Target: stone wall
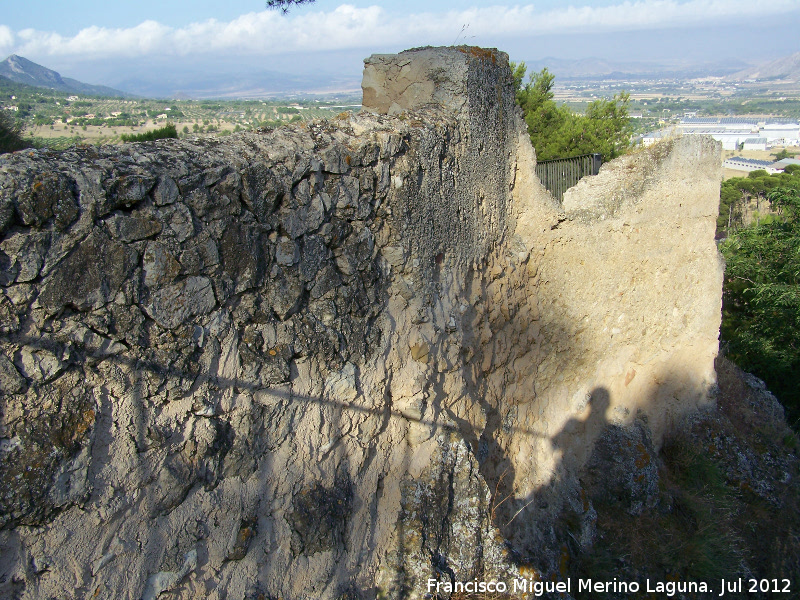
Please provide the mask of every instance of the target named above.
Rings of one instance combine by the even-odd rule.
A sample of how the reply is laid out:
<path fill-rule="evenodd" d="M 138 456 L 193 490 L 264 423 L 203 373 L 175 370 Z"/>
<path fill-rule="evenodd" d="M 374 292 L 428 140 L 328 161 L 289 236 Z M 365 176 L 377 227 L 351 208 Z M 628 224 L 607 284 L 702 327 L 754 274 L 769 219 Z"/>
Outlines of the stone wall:
<path fill-rule="evenodd" d="M 366 61 L 363 112 L 336 120 L 216 139 L 211 137 L 52 152 L 26 150 L 0 159 L 0 595 L 14 598 L 156 598 L 163 592 L 183 598 L 421 597 L 428 578 L 457 581 L 556 573 L 561 545 L 552 523 L 565 509 L 579 513 L 591 538 L 591 501 L 585 501 L 580 479 L 598 437 L 617 427 L 638 452 L 652 451 L 677 417 L 709 399 L 719 323 L 721 267 L 713 240 L 718 194 L 718 146 L 691 137 L 616 160 L 557 204 L 535 179 L 535 156 L 516 106 L 506 54 L 463 47 L 374 56 Z M 648 492 L 636 489 L 632 509 Z"/>

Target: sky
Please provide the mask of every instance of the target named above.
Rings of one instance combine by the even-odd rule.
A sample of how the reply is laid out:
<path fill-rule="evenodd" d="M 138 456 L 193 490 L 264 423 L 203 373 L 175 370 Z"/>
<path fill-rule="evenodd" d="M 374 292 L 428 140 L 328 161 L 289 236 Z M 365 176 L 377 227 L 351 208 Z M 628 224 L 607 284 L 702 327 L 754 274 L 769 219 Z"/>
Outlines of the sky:
<path fill-rule="evenodd" d="M 267 72 L 352 81 L 359 79 L 363 58 L 373 53 L 392 52 L 425 45 L 467 44 L 494 47 L 507 51 L 512 59 L 532 61 L 549 57 L 572 59 L 595 57 L 613 61 L 658 61 L 672 64 L 735 59 L 750 63 L 762 62 L 800 51 L 800 0 L 541 0 L 529 3 L 407 0 L 403 1 L 319 0 L 313 5 L 293 8 L 288 15 L 266 8 L 264 0 L 138 0 L 121 3 L 93 0 L 75 0 L 66 3 L 49 0 L 4 1 L 0 17 L 0 58 L 13 53 L 85 82 L 132 87 L 157 77 L 188 81 L 192 78 L 237 77 Z"/>

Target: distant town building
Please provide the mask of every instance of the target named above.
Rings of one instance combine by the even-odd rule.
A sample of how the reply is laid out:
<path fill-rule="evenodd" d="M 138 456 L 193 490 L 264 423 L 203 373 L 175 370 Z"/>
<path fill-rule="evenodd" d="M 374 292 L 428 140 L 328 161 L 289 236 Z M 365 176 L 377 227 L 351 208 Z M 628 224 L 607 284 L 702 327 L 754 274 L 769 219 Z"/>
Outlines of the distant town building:
<path fill-rule="evenodd" d="M 800 137 L 800 124 L 796 123 L 768 123 L 759 129 L 761 134 L 771 144 L 792 145 L 796 145 Z"/>
<path fill-rule="evenodd" d="M 721 142 L 724 150 L 736 150 L 740 148 L 744 140 L 753 137 L 753 131 L 748 128 L 703 127 L 697 127 L 693 128 L 685 128 L 681 130 L 684 135 L 704 135 L 709 136 L 716 140 Z"/>
<path fill-rule="evenodd" d="M 746 172 L 758 170 L 763 170 L 771 174 L 782 172 L 788 164 L 796 164 L 800 165 L 800 160 L 796 159 L 785 159 L 775 162 L 762 160 L 750 159 L 739 156 L 735 156 L 725 160 L 722 168 Z"/>
<path fill-rule="evenodd" d="M 766 151 L 767 147 L 767 139 L 763 137 L 757 138 L 751 138 L 745 139 L 742 145 L 742 150 L 757 150 Z"/>
<path fill-rule="evenodd" d="M 709 135 L 723 144 L 723 149 L 734 150 L 742 148 L 744 143 L 752 139 L 764 140 L 763 149 L 760 142 L 743 149 L 756 149 L 763 150 L 778 145 L 794 145 L 800 143 L 800 124 L 796 120 L 775 118 L 764 121 L 752 118 L 742 117 L 694 117 L 684 116 L 678 125 L 679 130 L 683 133 L 689 135 Z"/>
<path fill-rule="evenodd" d="M 782 170 L 786 167 L 790 165 L 800 165 L 800 159 L 794 158 L 786 158 L 775 162 L 773 166 Z"/>
<path fill-rule="evenodd" d="M 674 131 L 671 129 L 663 129 L 655 131 L 646 133 L 641 137 L 641 142 L 644 147 L 647 147 L 659 141 L 672 135 L 674 135 Z"/>

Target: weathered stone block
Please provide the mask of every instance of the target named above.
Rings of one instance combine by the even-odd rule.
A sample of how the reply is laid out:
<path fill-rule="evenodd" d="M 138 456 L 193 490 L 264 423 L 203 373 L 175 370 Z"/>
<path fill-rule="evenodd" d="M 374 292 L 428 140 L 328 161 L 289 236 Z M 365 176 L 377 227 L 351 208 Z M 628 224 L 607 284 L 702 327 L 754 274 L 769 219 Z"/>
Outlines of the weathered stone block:
<path fill-rule="evenodd" d="M 45 280 L 38 301 L 51 312 L 56 312 L 68 304 L 82 311 L 100 307 L 111 301 L 131 274 L 138 260 L 138 253 L 131 248 L 111 239 L 99 229 L 95 229 L 75 250 L 56 266 Z"/>
<path fill-rule="evenodd" d="M 153 292 L 149 302 L 143 307 L 147 314 L 161 326 L 167 329 L 172 329 L 197 316 L 207 314 L 215 308 L 216 302 L 212 285 L 208 278 L 195 276 L 178 283 L 168 285 Z"/>

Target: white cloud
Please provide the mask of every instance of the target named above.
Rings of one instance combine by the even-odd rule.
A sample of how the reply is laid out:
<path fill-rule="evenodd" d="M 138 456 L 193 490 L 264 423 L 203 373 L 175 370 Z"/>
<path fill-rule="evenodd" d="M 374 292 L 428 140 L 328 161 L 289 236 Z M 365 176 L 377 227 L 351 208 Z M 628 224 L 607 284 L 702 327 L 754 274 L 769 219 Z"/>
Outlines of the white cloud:
<path fill-rule="evenodd" d="M 72 37 L 29 29 L 13 33 L 8 27 L 0 25 L 0 47 L 30 57 L 61 56 L 92 58 L 120 56 L 181 55 L 212 53 L 248 54 L 265 56 L 300 51 L 319 51 L 369 47 L 436 45 L 453 43 L 463 23 L 469 25 L 467 40 L 493 44 L 505 38 L 565 32 L 632 30 L 688 25 L 700 25 L 729 20 L 743 21 L 800 11 L 797 0 L 773 0 L 766 2 L 751 0 L 636 0 L 603 7 L 567 7 L 538 12 L 533 5 L 471 8 L 460 11 L 403 15 L 390 15 L 378 6 L 359 8 L 344 4 L 332 10 L 285 16 L 273 11 L 246 14 L 226 23 L 211 19 L 174 29 L 154 21 L 146 21 L 134 27 L 115 29 L 90 26 Z"/>
<path fill-rule="evenodd" d="M 10 51 L 14 44 L 14 35 L 10 28 L 4 25 L 0 25 L 0 52 L 10 53 L 6 50 Z"/>

